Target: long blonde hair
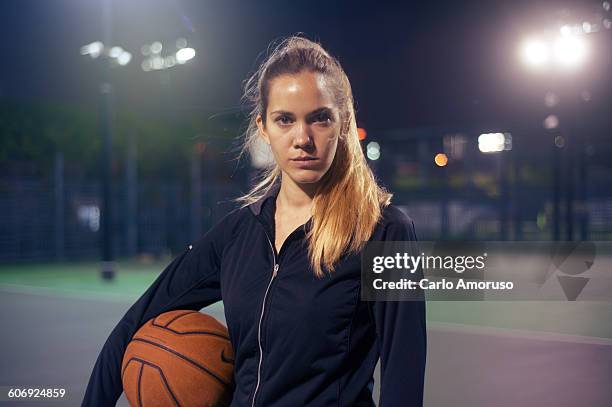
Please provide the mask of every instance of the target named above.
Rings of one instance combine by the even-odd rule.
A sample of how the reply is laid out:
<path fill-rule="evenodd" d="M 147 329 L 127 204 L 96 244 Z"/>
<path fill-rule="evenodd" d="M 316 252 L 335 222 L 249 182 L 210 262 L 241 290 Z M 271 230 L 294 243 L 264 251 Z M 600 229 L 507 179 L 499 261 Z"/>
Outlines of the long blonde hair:
<path fill-rule="evenodd" d="M 329 78 L 340 113 L 341 127 L 336 153 L 330 168 L 321 180 L 313 201 L 312 227 L 307 236 L 310 262 L 316 276 L 321 278 L 325 275 L 323 268 L 333 273 L 335 263 L 345 254 L 358 252 L 371 236 L 385 206 L 389 205 L 392 195 L 378 184 L 363 154 L 358 135 L 350 83 L 339 62 L 318 44 L 302 37 L 294 36 L 282 40 L 272 51 L 254 74 L 246 81 L 243 98 L 251 107 L 249 126 L 244 135 L 241 156 L 249 151 L 260 136 L 256 120 L 260 114 L 265 123 L 270 81 L 283 74 L 296 74 L 303 71 L 319 73 Z M 260 178 L 247 194 L 236 199 L 243 207 L 259 200 L 270 190 L 281 177 L 281 170 L 275 162 L 261 172 Z"/>

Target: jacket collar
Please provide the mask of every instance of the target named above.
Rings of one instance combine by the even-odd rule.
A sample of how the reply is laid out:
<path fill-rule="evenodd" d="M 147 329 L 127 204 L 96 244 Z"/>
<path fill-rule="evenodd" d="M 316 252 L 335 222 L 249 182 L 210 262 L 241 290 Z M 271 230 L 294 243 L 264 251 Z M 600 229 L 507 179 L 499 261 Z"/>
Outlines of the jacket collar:
<path fill-rule="evenodd" d="M 252 213 L 268 228 L 268 232 L 273 236 L 274 228 L 274 215 L 276 207 L 275 199 L 280 191 L 280 182 L 276 182 L 260 199 L 248 206 Z M 303 225 L 303 231 L 306 232 L 312 228 L 313 222 L 312 217 Z"/>
<path fill-rule="evenodd" d="M 249 205 L 249 209 L 251 210 L 254 215 L 259 216 L 262 210 L 263 205 L 267 199 L 277 196 L 280 189 L 280 182 L 277 182 L 271 186 L 265 194 L 265 195 L 255 202 Z"/>

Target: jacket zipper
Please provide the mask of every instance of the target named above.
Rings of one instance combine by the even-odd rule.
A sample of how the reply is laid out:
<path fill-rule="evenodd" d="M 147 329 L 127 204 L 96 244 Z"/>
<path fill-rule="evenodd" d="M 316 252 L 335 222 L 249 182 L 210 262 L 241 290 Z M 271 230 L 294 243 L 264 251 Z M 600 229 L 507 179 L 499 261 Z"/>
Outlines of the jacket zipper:
<path fill-rule="evenodd" d="M 259 354 L 260 354 L 257 372 L 257 381 L 255 389 L 253 395 L 252 403 L 252 407 L 254 407 L 257 393 L 260 385 L 261 377 L 261 368 L 263 360 L 263 352 L 261 340 L 261 327 L 263 319 L 265 308 L 267 298 L 270 287 L 278 272 L 279 266 L 276 260 L 276 253 L 273 245 L 269 237 L 266 232 L 266 236 L 271 248 L 273 256 L 274 267 L 273 268 L 272 276 L 265 291 L 262 306 L 261 312 L 258 325 L 258 338 Z"/>

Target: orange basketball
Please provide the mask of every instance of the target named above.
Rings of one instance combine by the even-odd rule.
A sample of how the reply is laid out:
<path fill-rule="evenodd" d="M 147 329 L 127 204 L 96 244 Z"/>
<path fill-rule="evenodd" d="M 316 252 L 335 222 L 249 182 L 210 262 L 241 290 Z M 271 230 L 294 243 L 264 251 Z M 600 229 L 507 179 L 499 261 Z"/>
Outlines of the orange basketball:
<path fill-rule="evenodd" d="M 130 405 L 135 407 L 160 406 L 216 407 L 229 405 L 233 389 L 233 370 L 234 356 L 227 329 L 224 325 L 209 315 L 190 310 L 177 310 L 162 314 L 150 320 L 139 329 L 133 337 L 124 354 L 122 365 L 122 380 L 125 393 Z"/>

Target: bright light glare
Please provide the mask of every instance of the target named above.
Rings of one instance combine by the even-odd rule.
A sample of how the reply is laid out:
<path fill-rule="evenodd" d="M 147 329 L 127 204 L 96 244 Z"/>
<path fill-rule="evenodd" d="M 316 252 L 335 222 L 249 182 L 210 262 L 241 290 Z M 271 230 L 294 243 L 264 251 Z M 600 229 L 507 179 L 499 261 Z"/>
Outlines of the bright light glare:
<path fill-rule="evenodd" d="M 127 52 L 128 51 L 124 51 L 117 57 L 117 61 L 119 65 L 124 66 L 128 64 L 131 61 L 132 57 L 131 53 Z"/>
<path fill-rule="evenodd" d="M 569 25 L 565 25 L 560 28 L 560 32 L 562 36 L 568 36 L 572 34 L 572 29 Z"/>
<path fill-rule="evenodd" d="M 525 62 L 529 65 L 535 67 L 540 67 L 544 65 L 548 62 L 549 58 L 549 48 L 544 42 L 536 40 L 528 40 L 523 44 L 522 51 L 523 57 Z"/>
<path fill-rule="evenodd" d="M 506 136 L 502 133 L 487 133 L 481 134 L 478 138 L 478 147 L 481 152 L 486 153 L 491 153 L 504 151 L 506 149 Z"/>
<path fill-rule="evenodd" d="M 560 65 L 567 67 L 574 67 L 580 65 L 584 60 L 586 56 L 586 47 L 584 41 L 574 36 L 566 36 L 558 39 L 555 43 L 554 48 L 555 58 Z"/>
<path fill-rule="evenodd" d="M 121 47 L 117 46 L 113 46 L 110 50 L 109 52 L 109 56 L 112 58 L 117 58 L 123 53 L 123 49 Z"/>
<path fill-rule="evenodd" d="M 556 65 L 562 68 L 574 68 L 582 65 L 587 56 L 588 50 L 584 36 L 575 32 L 574 27 L 568 25 L 561 27 L 560 32 L 556 39 L 548 41 L 535 39 L 529 40 L 523 43 L 521 51 L 524 62 L 528 65 L 535 68 L 542 68 L 546 66 L 550 66 L 552 61 Z M 589 24 L 588 30 L 593 30 Z"/>
<path fill-rule="evenodd" d="M 80 51 L 81 55 L 90 55 L 91 58 L 95 58 L 99 57 L 102 52 L 103 52 L 104 46 L 102 42 L 98 41 L 97 41 L 81 47 Z"/>
<path fill-rule="evenodd" d="M 182 48 L 176 52 L 176 59 L 177 63 L 182 64 L 183 64 L 188 61 L 195 57 L 196 51 L 192 48 Z"/>

